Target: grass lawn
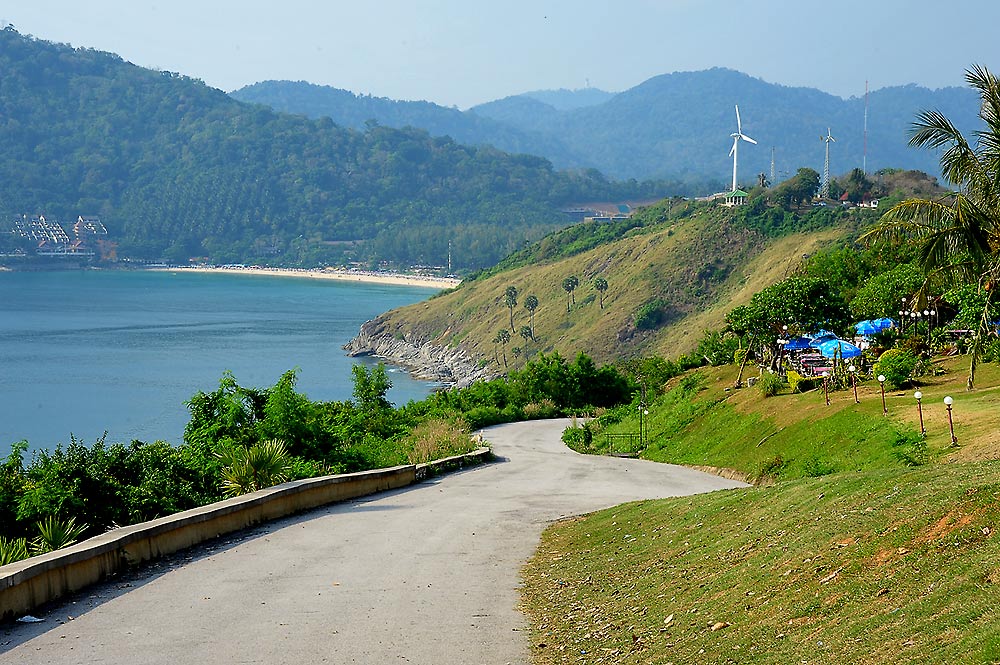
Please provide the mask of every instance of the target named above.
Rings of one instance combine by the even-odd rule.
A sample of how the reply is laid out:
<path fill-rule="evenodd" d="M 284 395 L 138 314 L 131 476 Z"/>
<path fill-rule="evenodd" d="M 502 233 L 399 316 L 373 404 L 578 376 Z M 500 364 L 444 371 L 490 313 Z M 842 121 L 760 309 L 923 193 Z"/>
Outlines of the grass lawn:
<path fill-rule="evenodd" d="M 950 358 L 939 363 L 943 372 L 921 384 L 926 440 L 919 435 L 919 416 L 912 389 L 887 393 L 888 417 L 884 417 L 878 383 L 861 384 L 858 405 L 851 390 L 833 393 L 828 407 L 821 391 L 764 398 L 756 389 L 729 390 L 736 373 L 732 368 L 703 369 L 700 379 L 681 379 L 649 408 L 646 457 L 666 461 L 734 468 L 753 476 L 765 472 L 778 481 L 770 485 L 685 498 L 629 504 L 551 526 L 524 572 L 523 604 L 532 624 L 533 657 L 542 663 L 1000 663 L 1000 469 L 997 425 L 1000 367 L 982 366 L 976 391 L 965 392 L 966 360 Z M 952 446 L 943 396 L 953 396 L 957 447 Z M 615 428 L 622 432 L 637 426 L 628 418 Z"/>

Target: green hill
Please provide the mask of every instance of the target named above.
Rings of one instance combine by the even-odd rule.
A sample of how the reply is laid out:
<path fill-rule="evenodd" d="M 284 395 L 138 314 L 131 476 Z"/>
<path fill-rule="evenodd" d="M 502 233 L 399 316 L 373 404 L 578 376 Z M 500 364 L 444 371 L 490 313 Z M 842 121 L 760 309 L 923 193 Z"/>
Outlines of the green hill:
<path fill-rule="evenodd" d="M 812 209 L 789 215 L 791 227 L 772 233 L 759 222 L 767 217 L 752 216 L 727 208 L 677 199 L 663 201 L 640 211 L 630 221 L 583 223 L 555 233 L 455 289 L 429 301 L 383 314 L 371 327 L 386 339 L 405 340 L 409 345 L 461 350 L 475 363 L 495 374 L 505 369 L 497 351 L 506 351 L 508 368 L 521 366 L 530 355 L 555 351 L 570 357 L 582 351 L 602 363 L 651 353 L 673 358 L 694 349 L 706 329 L 720 327 L 726 313 L 736 304 L 748 301 L 753 293 L 797 270 L 803 255 L 850 234 L 866 213 L 834 209 Z M 493 342 L 500 329 L 510 330 L 511 311 L 504 303 L 505 291 L 513 285 L 517 292 L 512 339 L 503 349 Z M 534 339 L 524 339 L 519 332 L 533 321 L 523 302 L 531 294 L 539 301 L 533 317 Z M 571 294 L 563 289 L 563 280 L 574 275 L 580 284 Z M 609 283 L 602 299 L 593 282 L 599 276 Z"/>
<path fill-rule="evenodd" d="M 242 103 L 198 81 L 175 73 L 139 68 L 112 54 L 25 38 L 10 27 L 0 32 L 0 215 L 41 214 L 65 222 L 83 214 L 100 216 L 121 256 L 185 261 L 190 257 L 208 257 L 216 262 L 243 261 L 314 265 L 352 259 L 447 266 L 450 246 L 455 271 L 488 266 L 529 240 L 566 224 L 560 209 L 578 200 L 616 200 L 665 194 L 649 184 L 611 183 L 598 173 L 558 173 L 545 158 L 461 145 L 448 138 L 432 138 L 425 130 L 369 126 L 363 131 L 341 128 L 328 119 L 312 120 Z"/>

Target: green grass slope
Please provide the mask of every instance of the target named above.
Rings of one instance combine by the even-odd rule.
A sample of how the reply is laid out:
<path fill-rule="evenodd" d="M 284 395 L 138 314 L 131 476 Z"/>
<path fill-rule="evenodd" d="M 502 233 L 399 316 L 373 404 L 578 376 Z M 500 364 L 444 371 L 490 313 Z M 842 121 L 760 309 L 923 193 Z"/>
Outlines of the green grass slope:
<path fill-rule="evenodd" d="M 524 607 L 531 620 L 534 663 L 1000 663 L 1000 606 L 996 601 L 1000 579 L 1000 542 L 996 534 L 1000 503 L 1000 440 L 996 426 L 996 400 L 1000 385 L 1000 366 L 982 365 L 976 392 L 964 391 L 967 358 L 955 357 L 937 361 L 937 372 L 922 379 L 924 438 L 920 436 L 920 414 L 911 390 L 887 392 L 885 417 L 878 383 L 868 379 L 859 386 L 857 403 L 851 390 L 832 392 L 828 406 L 822 389 L 765 398 L 754 387 L 733 391 L 734 367 L 705 368 L 671 381 L 664 392 L 650 399 L 644 458 L 700 466 L 727 467 L 768 482 L 752 489 L 625 505 L 550 527 L 524 573 Z M 608 432 L 638 432 L 638 416 L 631 411 Z M 953 395 L 955 447 L 942 400 Z M 602 431 L 594 435 L 594 448 L 602 447 Z"/>
<path fill-rule="evenodd" d="M 534 663 L 1000 663 L 1000 616 L 996 600 L 1000 578 L 1000 541 L 996 534 L 1000 495 L 1000 462 L 982 462 L 907 470 L 882 470 L 792 481 L 775 486 L 621 506 L 549 528 L 524 574 L 524 596 L 531 623 Z"/>
<path fill-rule="evenodd" d="M 729 209 L 702 206 L 687 214 L 687 202 L 664 202 L 645 210 L 637 222 L 605 229 L 571 227 L 506 260 L 500 267 L 434 299 L 382 315 L 388 329 L 398 336 L 448 347 L 460 346 L 484 364 L 495 364 L 493 339 L 501 329 L 510 329 L 510 313 L 503 300 L 505 289 L 513 285 L 518 291 L 512 340 L 506 349 L 510 368 L 518 367 L 536 353 L 557 351 L 569 357 L 583 351 L 601 363 L 638 355 L 657 354 L 673 357 L 693 349 L 706 328 L 720 326 L 728 309 L 749 299 L 754 292 L 796 270 L 803 254 L 849 233 L 847 226 L 833 226 L 817 232 L 792 234 L 774 239 L 740 222 Z M 535 340 L 523 340 L 517 332 L 531 321 L 523 302 L 528 294 L 535 295 L 540 302 L 534 316 Z M 636 326 L 637 317 L 644 307 L 659 310 L 659 322 L 646 329 Z M 592 280 L 602 276 L 608 283 L 603 309 Z M 580 283 L 571 297 L 562 287 L 563 280 L 574 274 Z"/>

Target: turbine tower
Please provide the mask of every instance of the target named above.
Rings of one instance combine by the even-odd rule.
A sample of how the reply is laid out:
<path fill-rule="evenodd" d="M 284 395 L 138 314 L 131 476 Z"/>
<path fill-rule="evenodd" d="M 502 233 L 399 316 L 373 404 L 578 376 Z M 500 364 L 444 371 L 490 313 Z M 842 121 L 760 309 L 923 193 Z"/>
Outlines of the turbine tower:
<path fill-rule="evenodd" d="M 825 158 L 822 183 L 819 194 L 820 198 L 829 198 L 829 192 L 830 174 L 829 169 L 830 143 L 835 141 L 834 137 L 832 137 L 830 128 L 828 128 L 828 135 L 819 137 L 824 141 L 826 146 L 825 151 Z"/>
<path fill-rule="evenodd" d="M 733 139 L 733 145 L 730 154 L 733 158 L 733 171 L 732 190 L 734 193 L 737 189 L 737 173 L 738 145 L 741 139 L 753 144 L 757 144 L 755 140 L 747 136 L 742 133 L 740 116 L 738 106 L 736 104 L 737 132 L 730 135 Z"/>

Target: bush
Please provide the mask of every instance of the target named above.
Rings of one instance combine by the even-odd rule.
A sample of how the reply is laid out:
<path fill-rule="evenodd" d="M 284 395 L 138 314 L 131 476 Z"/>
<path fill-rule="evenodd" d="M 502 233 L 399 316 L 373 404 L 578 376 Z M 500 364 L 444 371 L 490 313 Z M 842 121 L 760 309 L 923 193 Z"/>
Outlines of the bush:
<path fill-rule="evenodd" d="M 573 426 L 566 428 L 563 432 L 561 437 L 563 442 L 569 447 L 578 452 L 589 448 L 592 444 L 593 436 L 588 424 L 579 427 Z"/>
<path fill-rule="evenodd" d="M 902 349 L 889 349 L 881 355 L 873 367 L 875 375 L 884 375 L 889 386 L 895 389 L 907 387 L 911 381 L 919 359 L 912 352 Z"/>
<path fill-rule="evenodd" d="M 659 326 L 666 319 L 666 312 L 669 307 L 669 303 L 661 299 L 656 299 L 648 302 L 641 306 L 637 311 L 635 315 L 635 327 L 640 330 L 650 330 Z"/>
<path fill-rule="evenodd" d="M 804 393 L 814 389 L 816 387 L 817 383 L 816 379 L 804 376 L 792 370 L 787 372 L 787 378 L 791 391 L 799 393 Z"/>
<path fill-rule="evenodd" d="M 765 397 L 771 397 L 777 395 L 781 390 L 784 384 L 780 375 L 771 373 L 764 373 L 757 382 L 757 386 Z"/>

